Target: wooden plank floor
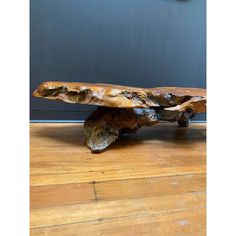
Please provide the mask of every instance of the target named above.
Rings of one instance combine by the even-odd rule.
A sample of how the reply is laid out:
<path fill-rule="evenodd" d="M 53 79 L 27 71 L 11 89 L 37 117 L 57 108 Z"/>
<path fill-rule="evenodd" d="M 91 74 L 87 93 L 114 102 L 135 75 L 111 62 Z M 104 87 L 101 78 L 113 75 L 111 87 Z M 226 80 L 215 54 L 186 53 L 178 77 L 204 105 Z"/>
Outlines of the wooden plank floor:
<path fill-rule="evenodd" d="M 123 137 L 101 154 L 92 154 L 83 141 L 82 124 L 31 124 L 30 197 L 31 212 L 30 210 L 30 218 L 31 236 L 41 235 L 54 236 L 126 235 L 134 236 L 141 235 L 168 235 L 201 236 L 206 234 L 205 225 L 205 189 L 206 159 L 205 140 L 206 124 L 193 124 L 188 128 L 179 128 L 174 124 L 160 124 L 156 127 L 140 129 L 138 133 Z"/>

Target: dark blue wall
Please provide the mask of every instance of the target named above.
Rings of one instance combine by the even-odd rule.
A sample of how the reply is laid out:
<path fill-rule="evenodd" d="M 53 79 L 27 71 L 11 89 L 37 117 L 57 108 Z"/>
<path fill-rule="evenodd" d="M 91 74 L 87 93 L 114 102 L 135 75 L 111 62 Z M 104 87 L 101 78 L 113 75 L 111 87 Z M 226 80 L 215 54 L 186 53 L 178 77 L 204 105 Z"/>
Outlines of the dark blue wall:
<path fill-rule="evenodd" d="M 143 87 L 170 86 L 201 87 L 205 89 L 206 81 L 206 67 L 205 48 L 206 28 L 205 24 L 206 12 L 205 0 L 100 0 L 31 0 L 30 44 L 31 71 L 30 69 L 31 89 L 30 94 L 42 81 L 53 80 L 112 83 Z M 69 119 L 77 120 L 84 119 L 95 108 L 91 106 L 76 105 L 36 98 L 31 97 L 31 119 Z M 204 115 L 199 117 L 204 120 Z"/>

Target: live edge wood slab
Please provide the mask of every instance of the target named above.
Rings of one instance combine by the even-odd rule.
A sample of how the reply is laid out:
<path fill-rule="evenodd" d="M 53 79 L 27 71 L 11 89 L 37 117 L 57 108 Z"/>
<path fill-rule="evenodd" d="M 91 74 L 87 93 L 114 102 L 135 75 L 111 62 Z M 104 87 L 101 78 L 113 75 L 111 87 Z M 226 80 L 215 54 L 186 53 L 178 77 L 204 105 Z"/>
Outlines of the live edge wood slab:
<path fill-rule="evenodd" d="M 43 83 L 34 91 L 33 96 L 56 100 L 60 100 L 69 103 L 96 105 L 99 106 L 84 123 L 84 134 L 87 145 L 93 152 L 101 152 L 111 144 L 121 135 L 127 133 L 133 133 L 143 126 L 151 126 L 156 124 L 160 121 L 164 121 L 177 122 L 182 127 L 188 127 L 191 118 L 197 114 L 206 112 L 206 89 L 194 88 L 165 87 L 147 88 L 139 88 L 108 84 L 100 84 L 69 82 L 59 82 L 53 81 Z"/>

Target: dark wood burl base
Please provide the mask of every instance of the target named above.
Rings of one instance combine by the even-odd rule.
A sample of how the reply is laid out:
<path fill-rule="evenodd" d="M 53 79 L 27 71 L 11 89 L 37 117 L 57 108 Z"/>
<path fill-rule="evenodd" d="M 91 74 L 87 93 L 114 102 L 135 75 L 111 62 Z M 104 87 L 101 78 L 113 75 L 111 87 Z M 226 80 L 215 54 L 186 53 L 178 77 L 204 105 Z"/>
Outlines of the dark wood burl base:
<path fill-rule="evenodd" d="M 167 111 L 163 109 L 157 108 L 118 108 L 98 107 L 92 114 L 84 123 L 84 134 L 87 145 L 93 152 L 101 152 L 118 139 L 119 135 L 127 133 L 135 133 L 140 127 L 145 126 L 152 126 L 157 124 L 160 120 L 167 121 L 178 122 L 179 126 L 184 127 L 188 127 L 190 119 L 193 115 L 191 111 L 180 112 L 176 111 Z"/>

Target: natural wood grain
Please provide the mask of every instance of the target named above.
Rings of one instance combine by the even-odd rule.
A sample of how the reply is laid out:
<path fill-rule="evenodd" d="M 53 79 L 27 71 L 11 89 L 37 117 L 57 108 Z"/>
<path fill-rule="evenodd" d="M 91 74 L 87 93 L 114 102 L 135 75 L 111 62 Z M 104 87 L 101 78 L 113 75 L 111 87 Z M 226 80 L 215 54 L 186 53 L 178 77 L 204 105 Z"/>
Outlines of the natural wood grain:
<path fill-rule="evenodd" d="M 133 179 L 140 178 L 155 177 L 170 176 L 177 175 L 181 172 L 182 175 L 197 174 L 202 173 L 205 171 L 204 167 L 198 166 L 197 167 L 191 166 L 184 167 L 184 166 L 177 167 L 173 167 L 169 166 L 171 167 L 156 169 L 155 167 L 143 168 L 136 169 L 134 166 L 134 168 L 117 170 L 111 170 L 84 172 L 68 174 L 67 173 L 59 174 L 51 174 L 35 175 L 31 176 L 31 186 L 49 185 L 54 184 L 79 183 L 95 181 L 105 181 L 121 179 Z"/>
<path fill-rule="evenodd" d="M 32 186 L 30 190 L 31 206 L 30 204 L 31 209 L 40 208 L 52 207 L 73 204 L 87 203 L 92 201 L 95 199 L 94 196 L 94 189 L 92 185 L 90 184 L 60 184 L 60 185 L 34 186 Z"/>
<path fill-rule="evenodd" d="M 94 155 L 85 147 L 83 141 L 81 124 L 31 124 L 31 174 L 30 178 L 31 182 L 31 235 L 55 235 L 59 236 L 86 235 L 191 235 L 205 236 L 205 187 L 206 183 L 205 176 L 206 171 L 205 129 L 205 124 L 193 124 L 188 128 L 179 128 L 175 125 L 163 123 L 151 129 L 143 128 L 136 136 L 130 135 L 122 138 L 107 152 Z"/>
<path fill-rule="evenodd" d="M 109 200 L 124 199 L 122 198 L 129 199 L 143 197 L 163 196 L 170 195 L 174 195 L 184 193 L 196 192 L 200 192 L 205 191 L 205 174 L 200 174 L 198 175 L 194 175 L 174 176 L 166 177 L 146 178 L 126 180 L 111 181 L 99 182 L 95 184 L 96 192 L 96 199 L 103 200 Z M 142 186 L 142 188 L 139 187 Z"/>
<path fill-rule="evenodd" d="M 61 235 L 66 236 L 89 235 L 95 236 L 102 235 L 107 235 L 118 236 L 122 235 L 131 236 L 142 236 L 144 235 L 155 236 L 159 235 L 164 236 L 173 236 L 182 235 L 187 236 L 192 235 L 197 236 L 201 236 L 205 235 L 205 208 L 198 208 L 200 209 L 188 210 L 184 210 L 161 213 L 154 213 L 139 215 L 103 220 L 101 219 L 97 221 L 91 222 L 80 223 L 61 225 L 56 226 L 31 229 L 31 236 L 38 236 L 45 235 L 56 236 Z"/>
<path fill-rule="evenodd" d="M 193 193 L 181 194 L 160 196 L 156 197 L 150 197 L 130 199 L 126 199 L 111 201 L 100 201 L 95 204 L 94 203 L 82 204 L 58 207 L 49 208 L 33 209 L 31 211 L 31 228 L 46 227 L 63 224 L 67 224 L 91 221 L 95 221 L 100 219 L 104 219 L 125 217 L 133 215 L 138 215 L 151 213 L 156 212 L 162 212 L 179 210 L 188 209 L 197 209 L 205 206 L 205 193 L 197 193 Z"/>
<path fill-rule="evenodd" d="M 50 81 L 46 81 L 39 85 L 33 94 L 35 96 L 55 100 L 60 100 L 69 103 L 75 103 L 96 105 L 110 107 L 128 108 L 141 107 L 145 108 L 162 106 L 165 107 L 174 107 L 178 105 L 183 104 L 187 101 L 190 101 L 190 107 L 194 108 L 198 107 L 198 101 L 200 101 L 200 105 L 203 109 L 196 108 L 196 114 L 203 110 L 205 113 L 206 90 L 201 88 L 166 87 L 145 88 L 141 88 L 110 84 L 85 83 L 81 82 L 70 82 Z M 188 103 L 181 107 L 189 106 Z M 190 99 L 194 99 L 193 103 Z M 202 105 L 202 100 L 205 101 Z M 178 110 L 178 107 L 174 108 Z"/>

